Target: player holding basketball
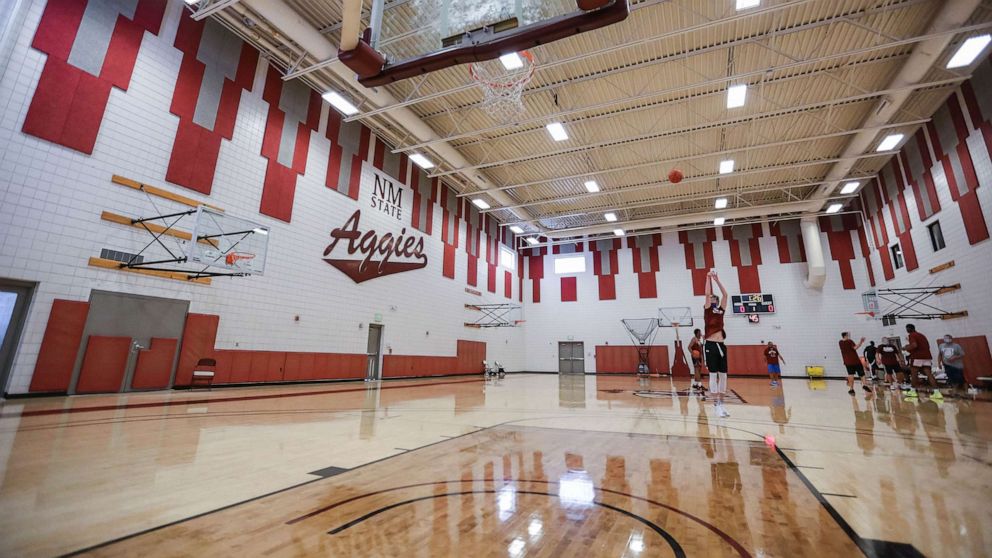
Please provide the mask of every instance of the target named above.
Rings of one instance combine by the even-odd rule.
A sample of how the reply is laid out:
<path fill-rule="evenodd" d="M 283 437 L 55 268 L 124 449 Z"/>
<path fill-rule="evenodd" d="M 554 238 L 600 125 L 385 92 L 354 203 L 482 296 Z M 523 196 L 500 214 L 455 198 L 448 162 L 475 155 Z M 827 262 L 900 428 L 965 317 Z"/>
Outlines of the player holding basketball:
<path fill-rule="evenodd" d="M 784 358 L 780 353 L 777 347 L 773 342 L 769 340 L 764 353 L 766 359 L 767 367 L 771 382 L 771 387 L 774 388 L 778 386 L 781 381 L 781 372 L 780 363 L 785 364 Z"/>
<path fill-rule="evenodd" d="M 703 356 L 703 337 L 701 329 L 695 329 L 693 337 L 688 346 L 693 364 L 694 374 L 694 379 L 692 383 L 691 389 L 695 389 L 701 392 L 705 391 L 701 378 L 703 363 L 702 354 Z"/>
<path fill-rule="evenodd" d="M 916 389 L 919 382 L 918 375 L 921 370 L 925 372 L 931 391 L 931 399 L 942 400 L 943 396 L 937 388 L 937 384 L 932 372 L 932 356 L 927 338 L 922 334 L 918 332 L 913 324 L 906 324 L 908 342 L 904 349 L 908 354 L 910 373 L 910 380 L 912 388 L 906 392 L 906 396 L 912 398 L 918 397 Z"/>
<path fill-rule="evenodd" d="M 866 383 L 864 378 L 865 372 L 864 367 L 858 354 L 858 349 L 866 342 L 863 336 L 857 344 L 850 338 L 849 332 L 844 331 L 839 345 L 842 356 L 843 362 L 847 371 L 847 384 L 849 388 L 849 395 L 855 395 L 854 384 L 855 374 L 860 378 L 863 389 L 867 392 L 873 391 Z"/>
<path fill-rule="evenodd" d="M 715 405 L 718 416 L 723 417 L 730 417 L 729 413 L 723 406 L 723 401 L 727 388 L 727 352 L 725 342 L 724 318 L 728 300 L 727 291 L 719 280 L 715 270 L 711 270 L 707 275 L 705 295 L 704 318 L 704 352 L 710 379 L 710 393 L 715 396 Z M 721 291 L 721 297 L 717 298 L 713 293 L 713 285 L 714 281 Z"/>

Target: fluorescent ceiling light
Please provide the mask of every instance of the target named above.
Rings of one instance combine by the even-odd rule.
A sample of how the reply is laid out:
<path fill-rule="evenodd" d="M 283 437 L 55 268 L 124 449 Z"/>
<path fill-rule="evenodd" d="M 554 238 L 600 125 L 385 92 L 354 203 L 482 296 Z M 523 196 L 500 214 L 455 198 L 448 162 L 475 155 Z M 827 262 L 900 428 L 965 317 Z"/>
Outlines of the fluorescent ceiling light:
<path fill-rule="evenodd" d="M 617 236 L 623 236 L 625 235 L 625 231 L 622 229 L 614 229 L 613 233 Z"/>
<path fill-rule="evenodd" d="M 992 40 L 992 36 L 986 34 L 967 39 L 959 48 L 947 64 L 946 68 L 950 69 L 968 66 L 972 63 Z"/>
<path fill-rule="evenodd" d="M 514 225 L 509 227 L 512 232 L 516 234 L 521 234 L 524 232 L 522 228 L 516 225 Z"/>
<path fill-rule="evenodd" d="M 336 109 L 345 115 L 353 115 L 359 112 L 357 107 L 335 91 L 327 91 L 322 96 L 322 98 L 332 105 Z"/>
<path fill-rule="evenodd" d="M 727 108 L 734 108 L 744 106 L 746 98 L 747 88 L 746 84 L 731 85 L 727 90 Z"/>
<path fill-rule="evenodd" d="M 728 199 L 726 198 L 717 198 L 715 201 L 715 208 L 718 209 L 723 209 L 727 207 L 728 203 Z"/>
<path fill-rule="evenodd" d="M 254 228 L 252 232 L 256 234 L 264 235 L 268 235 L 268 230 L 263 228 Z"/>
<path fill-rule="evenodd" d="M 199 0 L 185 0 L 185 3 L 188 5 L 192 5 L 196 4 Z"/>
<path fill-rule="evenodd" d="M 736 0 L 736 10 L 741 10 L 755 7 L 760 5 L 760 0 Z"/>
<path fill-rule="evenodd" d="M 734 168 L 734 160 L 725 160 L 720 162 L 719 167 L 719 174 L 727 174 L 733 172 Z"/>
<path fill-rule="evenodd" d="M 595 181 L 585 181 L 584 185 L 588 192 L 593 193 L 601 191 L 598 185 Z"/>
<path fill-rule="evenodd" d="M 511 52 L 511 53 L 500 56 L 499 60 L 507 70 L 514 70 L 523 67 L 523 62 L 519 55 L 515 52 Z"/>
<path fill-rule="evenodd" d="M 900 133 L 898 134 L 892 134 L 887 136 L 878 146 L 876 150 L 878 152 L 882 152 L 891 150 L 895 147 L 901 142 L 905 135 Z"/>
<path fill-rule="evenodd" d="M 416 153 L 409 156 L 410 160 L 411 160 L 420 167 L 424 169 L 429 169 L 434 167 L 435 165 L 429 160 L 424 156 L 418 153 Z"/>
<path fill-rule="evenodd" d="M 528 244 L 533 245 L 534 245 L 538 244 L 538 240 L 534 237 L 528 237 L 524 239 Z"/>
<path fill-rule="evenodd" d="M 615 213 L 610 212 L 604 214 L 604 218 L 609 222 L 613 222 L 617 221 L 617 217 Z"/>
<path fill-rule="evenodd" d="M 845 183 L 841 191 L 841 194 L 850 194 L 857 190 L 857 189 L 861 182 L 855 181 L 851 181 L 846 183 Z"/>
<path fill-rule="evenodd" d="M 567 140 L 569 136 L 565 130 L 563 125 L 559 122 L 553 122 L 546 125 L 546 128 L 552 137 L 556 141 L 562 141 Z"/>
<path fill-rule="evenodd" d="M 826 213 L 836 213 L 843 207 L 843 203 L 835 203 L 831 205 L 830 205 L 826 211 Z"/>
<path fill-rule="evenodd" d="M 484 200 L 480 198 L 478 198 L 473 200 L 472 199 L 472 203 L 479 208 L 485 210 L 490 208 L 490 205 Z"/>
<path fill-rule="evenodd" d="M 716 219 L 715 217 L 713 224 L 716 226 L 720 226 L 724 225 L 725 221 L 725 217 L 717 217 Z"/>

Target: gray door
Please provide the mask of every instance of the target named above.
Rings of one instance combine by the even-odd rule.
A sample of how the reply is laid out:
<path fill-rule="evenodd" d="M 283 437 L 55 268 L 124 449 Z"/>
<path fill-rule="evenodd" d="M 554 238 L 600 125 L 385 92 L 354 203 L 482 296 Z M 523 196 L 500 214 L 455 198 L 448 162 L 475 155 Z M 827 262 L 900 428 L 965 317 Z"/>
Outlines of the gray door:
<path fill-rule="evenodd" d="M 153 338 L 174 339 L 176 343 L 168 383 L 159 388 L 170 388 L 173 382 L 189 301 L 93 290 L 90 296 L 90 306 L 83 332 L 81 345 L 74 369 L 69 394 L 75 393 L 86 349 L 90 336 L 131 337 L 131 351 L 119 391 L 132 391 L 132 379 L 140 350 L 151 348 Z"/>
<path fill-rule="evenodd" d="M 582 342 L 559 342 L 559 373 L 566 374 L 584 374 L 584 346 Z"/>
<path fill-rule="evenodd" d="M 378 380 L 380 377 L 379 370 L 382 334 L 382 325 L 376 324 L 369 324 L 369 331 L 367 351 L 368 361 L 366 381 Z"/>
<path fill-rule="evenodd" d="M 5 395 L 10 373 L 23 326 L 25 322 L 35 283 L 31 283 L 13 280 L 0 279 L 0 396 Z"/>

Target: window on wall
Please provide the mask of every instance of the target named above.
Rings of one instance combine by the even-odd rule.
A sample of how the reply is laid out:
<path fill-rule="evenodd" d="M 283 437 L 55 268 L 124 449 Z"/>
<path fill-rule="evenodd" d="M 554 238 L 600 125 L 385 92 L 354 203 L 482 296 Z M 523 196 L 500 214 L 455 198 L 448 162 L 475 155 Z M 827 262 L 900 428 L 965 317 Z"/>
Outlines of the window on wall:
<path fill-rule="evenodd" d="M 514 252 L 505 246 L 500 246 L 499 253 L 499 265 L 510 270 L 515 270 L 516 258 Z"/>
<path fill-rule="evenodd" d="M 901 269 L 904 265 L 903 254 L 900 245 L 897 243 L 891 247 L 891 252 L 893 263 L 896 269 Z"/>
<path fill-rule="evenodd" d="M 554 273 L 558 275 L 577 274 L 585 272 L 586 268 L 585 256 L 562 256 L 564 257 L 559 257 L 554 260 Z"/>
<path fill-rule="evenodd" d="M 946 247 L 939 220 L 927 226 L 928 229 L 932 247 L 934 252 L 938 251 Z"/>

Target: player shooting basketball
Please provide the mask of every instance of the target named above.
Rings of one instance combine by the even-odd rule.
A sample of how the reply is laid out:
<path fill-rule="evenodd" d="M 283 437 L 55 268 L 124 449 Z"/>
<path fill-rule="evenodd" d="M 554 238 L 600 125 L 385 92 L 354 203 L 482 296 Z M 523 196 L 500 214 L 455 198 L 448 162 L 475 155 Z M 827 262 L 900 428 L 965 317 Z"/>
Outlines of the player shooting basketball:
<path fill-rule="evenodd" d="M 706 363 L 710 376 L 710 393 L 715 396 L 716 413 L 721 417 L 730 417 L 729 413 L 723 406 L 723 399 L 727 389 L 727 352 L 725 342 L 724 318 L 728 300 L 728 294 L 718 277 L 715 270 L 711 270 L 707 276 L 705 294 L 704 317 L 704 335 L 705 339 L 704 348 Z M 721 294 L 720 299 L 713 294 L 713 282 L 719 287 Z"/>

